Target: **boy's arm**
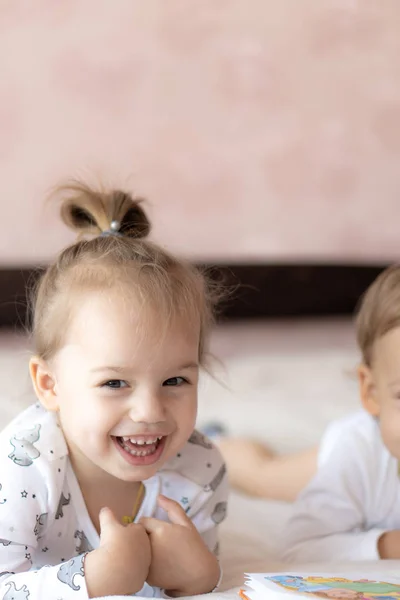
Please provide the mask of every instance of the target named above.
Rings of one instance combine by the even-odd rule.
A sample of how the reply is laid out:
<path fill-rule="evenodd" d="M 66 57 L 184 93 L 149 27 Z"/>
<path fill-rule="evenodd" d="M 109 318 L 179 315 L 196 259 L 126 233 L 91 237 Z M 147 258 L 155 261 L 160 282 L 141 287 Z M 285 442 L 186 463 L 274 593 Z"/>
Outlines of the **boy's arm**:
<path fill-rule="evenodd" d="M 294 506 L 294 511 L 284 531 L 284 546 L 283 559 L 291 561 L 311 562 L 318 561 L 357 560 L 361 561 L 379 559 L 379 540 L 386 530 L 371 524 L 372 520 L 368 513 L 372 506 L 378 506 L 374 501 L 375 494 L 379 494 L 380 479 L 379 474 L 379 456 L 374 456 L 374 444 L 368 444 L 368 440 L 351 435 L 353 431 L 349 430 L 342 433 L 331 453 L 310 484 L 299 497 Z M 377 514 L 374 515 L 376 524 L 381 520 Z"/>

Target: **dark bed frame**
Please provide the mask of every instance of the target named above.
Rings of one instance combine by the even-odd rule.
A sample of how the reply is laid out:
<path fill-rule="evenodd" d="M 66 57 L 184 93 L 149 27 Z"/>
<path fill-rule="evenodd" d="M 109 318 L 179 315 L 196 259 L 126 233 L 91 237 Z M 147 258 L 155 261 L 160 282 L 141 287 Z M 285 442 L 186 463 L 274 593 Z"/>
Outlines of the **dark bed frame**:
<path fill-rule="evenodd" d="M 283 264 L 233 264 L 201 265 L 210 269 L 211 275 L 226 285 L 230 292 L 227 298 L 220 304 L 220 320 L 235 320 L 260 318 L 313 317 L 351 315 L 354 311 L 360 297 L 369 285 L 387 265 L 330 264 Z M 22 328 L 28 324 L 28 301 L 27 288 L 31 289 L 42 270 L 38 268 L 0 268 L 0 328 Z"/>

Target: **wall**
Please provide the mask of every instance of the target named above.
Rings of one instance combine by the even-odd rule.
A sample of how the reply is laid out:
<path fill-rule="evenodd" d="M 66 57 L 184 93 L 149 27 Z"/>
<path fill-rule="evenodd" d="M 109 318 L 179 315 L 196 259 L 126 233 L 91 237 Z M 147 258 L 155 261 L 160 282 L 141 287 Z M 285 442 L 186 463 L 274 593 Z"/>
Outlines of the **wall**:
<path fill-rule="evenodd" d="M 400 4 L 399 0 L 136 0 L 34 0 L 3 0 L 0 16 L 0 162 L 2 233 L 0 237 L 0 263 L 20 265 L 46 261 L 71 238 L 56 218 L 54 205 L 43 208 L 43 196 L 50 186 L 69 176 L 100 178 L 132 187 L 150 199 L 149 207 L 154 223 L 154 237 L 173 249 L 200 260 L 281 261 L 290 260 L 367 261 L 399 259 L 400 183 Z"/>

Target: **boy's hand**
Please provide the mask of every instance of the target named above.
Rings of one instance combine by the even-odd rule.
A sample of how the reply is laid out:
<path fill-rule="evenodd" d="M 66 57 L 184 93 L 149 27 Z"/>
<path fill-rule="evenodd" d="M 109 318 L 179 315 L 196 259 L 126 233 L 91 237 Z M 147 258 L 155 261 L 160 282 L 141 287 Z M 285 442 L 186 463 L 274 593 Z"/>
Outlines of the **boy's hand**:
<path fill-rule="evenodd" d="M 158 500 L 159 506 L 167 512 L 170 523 L 153 518 L 142 518 L 141 522 L 148 534 L 150 539 L 152 559 L 147 580 L 149 584 L 166 590 L 169 595 L 176 596 L 194 595 L 211 592 L 217 584 L 220 576 L 220 569 L 217 559 L 206 546 L 199 533 L 180 505 L 174 501 L 161 495 Z"/>
<path fill-rule="evenodd" d="M 400 559 L 400 530 L 393 530 L 385 533 L 379 538 L 378 543 L 378 551 L 381 559 Z"/>
<path fill-rule="evenodd" d="M 84 565 L 85 575 L 89 598 L 112 595 L 131 595 L 139 591 L 143 586 L 147 578 L 151 559 L 151 553 L 149 537 L 141 524 L 132 524 L 125 526 L 119 523 L 110 509 L 104 508 L 100 513 L 100 544 L 99 548 L 89 553 L 86 557 Z"/>

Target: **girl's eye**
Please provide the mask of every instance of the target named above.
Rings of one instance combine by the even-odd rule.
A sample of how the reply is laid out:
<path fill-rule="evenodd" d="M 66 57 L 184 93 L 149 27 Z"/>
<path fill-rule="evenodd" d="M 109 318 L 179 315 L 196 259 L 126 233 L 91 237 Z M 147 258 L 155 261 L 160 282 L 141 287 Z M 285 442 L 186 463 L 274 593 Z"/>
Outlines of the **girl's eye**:
<path fill-rule="evenodd" d="M 101 387 L 105 388 L 114 389 L 121 389 L 127 387 L 128 384 L 124 381 L 122 380 L 110 380 L 104 383 L 103 383 Z"/>
<path fill-rule="evenodd" d="M 172 377 L 163 382 L 163 386 L 180 386 L 188 382 L 185 378 L 181 377 Z"/>

